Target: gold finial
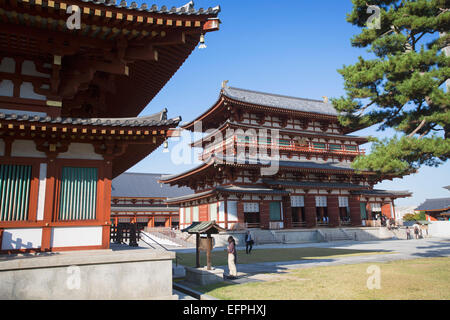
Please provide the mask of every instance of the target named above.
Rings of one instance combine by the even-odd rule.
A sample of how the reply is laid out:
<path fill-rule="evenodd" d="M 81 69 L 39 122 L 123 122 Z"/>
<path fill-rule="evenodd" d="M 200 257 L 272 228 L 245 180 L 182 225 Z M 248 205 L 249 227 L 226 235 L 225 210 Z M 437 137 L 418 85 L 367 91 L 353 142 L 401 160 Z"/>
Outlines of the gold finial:
<path fill-rule="evenodd" d="M 330 102 L 329 101 L 329 100 L 327 96 L 323 96 L 322 99 L 323 97 L 323 102 L 326 103 Z"/>
<path fill-rule="evenodd" d="M 226 80 L 222 81 L 222 86 L 221 84 L 222 89 L 226 88 L 227 86 L 227 82 L 228 84 L 229 80 Z"/>

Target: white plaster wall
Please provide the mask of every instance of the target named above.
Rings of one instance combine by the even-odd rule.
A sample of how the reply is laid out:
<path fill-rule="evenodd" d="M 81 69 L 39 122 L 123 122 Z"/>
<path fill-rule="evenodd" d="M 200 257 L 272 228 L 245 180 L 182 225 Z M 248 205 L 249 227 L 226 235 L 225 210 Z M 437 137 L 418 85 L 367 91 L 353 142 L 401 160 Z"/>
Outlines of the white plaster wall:
<path fill-rule="evenodd" d="M 66 159 L 78 159 L 99 160 L 103 160 L 103 156 L 99 154 L 95 153 L 93 144 L 83 143 L 71 143 L 69 146 L 68 151 L 63 153 L 60 153 L 57 158 Z"/>
<path fill-rule="evenodd" d="M 40 163 L 39 180 L 38 198 L 37 215 L 37 220 L 43 220 L 44 218 L 45 197 L 46 182 L 47 170 L 47 165 L 46 163 L 42 163 L 41 165 Z"/>
<path fill-rule="evenodd" d="M 0 60 L 0 72 L 13 73 L 15 73 L 15 63 L 14 59 L 7 57 L 6 57 Z"/>
<path fill-rule="evenodd" d="M 1 250 L 5 250 L 24 249 L 39 248 L 41 247 L 42 235 L 42 228 L 18 228 L 16 229 L 5 229 L 3 233 Z"/>
<path fill-rule="evenodd" d="M 228 221 L 238 221 L 237 212 L 237 201 L 228 201 L 227 206 Z"/>
<path fill-rule="evenodd" d="M 225 219 L 225 208 L 224 201 L 220 201 L 219 204 L 219 216 L 218 220 L 220 221 L 224 221 Z"/>
<path fill-rule="evenodd" d="M 431 221 L 431 223 L 429 226 L 429 235 L 436 237 L 450 238 L 450 221 Z"/>
<path fill-rule="evenodd" d="M 22 74 L 25 75 L 35 76 L 39 77 L 50 78 L 50 74 L 48 74 L 42 73 L 36 70 L 36 67 L 34 62 L 29 60 L 25 60 L 22 64 Z"/>
<path fill-rule="evenodd" d="M 5 144 L 3 140 L 4 139 L 0 139 L 0 156 L 4 156 L 5 152 Z"/>
<path fill-rule="evenodd" d="M 30 140 L 14 140 L 12 144 L 11 152 L 11 156 L 14 157 L 27 157 L 46 158 L 46 154 L 42 152 L 37 151 L 36 148 L 34 141 Z"/>
<path fill-rule="evenodd" d="M 42 95 L 37 94 L 34 92 L 33 85 L 31 82 L 23 82 L 20 87 L 20 97 L 22 98 L 40 100 L 46 100 L 46 97 Z"/>
<path fill-rule="evenodd" d="M 13 97 L 14 89 L 14 85 L 12 81 L 10 80 L 1 80 L 0 83 L 0 96 L 2 96 Z"/>
<path fill-rule="evenodd" d="M 88 227 L 56 227 L 52 229 L 51 240 L 51 247 L 60 247 L 83 246 L 97 246 L 102 244 L 102 227 L 98 226 L 90 226 Z"/>

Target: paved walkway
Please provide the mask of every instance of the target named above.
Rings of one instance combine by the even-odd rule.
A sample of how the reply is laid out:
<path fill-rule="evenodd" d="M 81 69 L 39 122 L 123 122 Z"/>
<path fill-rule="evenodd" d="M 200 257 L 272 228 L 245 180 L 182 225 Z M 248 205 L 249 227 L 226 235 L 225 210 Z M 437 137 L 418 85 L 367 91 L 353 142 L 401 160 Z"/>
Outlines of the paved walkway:
<path fill-rule="evenodd" d="M 239 278 L 235 280 L 226 280 L 233 283 L 242 283 L 256 281 L 266 281 L 275 276 L 263 275 L 269 273 L 284 273 L 291 269 L 307 268 L 321 266 L 343 265 L 347 264 L 370 263 L 379 263 L 398 260 L 404 260 L 431 257 L 450 257 L 450 239 L 434 239 L 406 240 L 395 240 L 373 241 L 361 242 L 349 241 L 326 243 L 316 243 L 285 245 L 262 245 L 253 249 L 287 248 L 310 247 L 351 249 L 358 250 L 368 250 L 385 251 L 387 254 L 380 254 L 331 258 L 278 262 L 269 262 L 250 264 L 237 264 Z M 218 266 L 217 269 L 223 269 L 226 274 L 228 273 L 228 266 Z"/>

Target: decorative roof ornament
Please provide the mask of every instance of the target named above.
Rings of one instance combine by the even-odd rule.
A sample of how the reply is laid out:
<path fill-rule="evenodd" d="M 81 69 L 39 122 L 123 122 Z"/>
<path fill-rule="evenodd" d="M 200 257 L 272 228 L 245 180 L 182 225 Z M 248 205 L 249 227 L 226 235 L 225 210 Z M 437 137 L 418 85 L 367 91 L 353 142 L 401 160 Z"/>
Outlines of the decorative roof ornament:
<path fill-rule="evenodd" d="M 326 96 L 321 97 L 323 98 L 323 102 L 325 103 L 329 103 L 329 98 Z"/>
<path fill-rule="evenodd" d="M 194 1 L 191 1 L 182 6 L 177 9 L 177 11 L 185 12 L 189 12 L 192 9 L 194 9 Z"/>
<path fill-rule="evenodd" d="M 228 85 L 227 85 L 229 81 L 230 80 L 224 80 L 223 82 L 222 80 L 221 88 L 223 89 L 228 88 Z"/>

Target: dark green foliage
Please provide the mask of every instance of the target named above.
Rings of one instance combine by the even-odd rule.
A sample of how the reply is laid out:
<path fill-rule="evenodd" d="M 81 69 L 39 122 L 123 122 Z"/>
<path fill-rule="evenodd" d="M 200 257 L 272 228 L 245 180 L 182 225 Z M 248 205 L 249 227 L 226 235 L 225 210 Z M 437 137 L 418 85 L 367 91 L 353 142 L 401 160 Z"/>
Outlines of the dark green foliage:
<path fill-rule="evenodd" d="M 362 28 L 362 31 L 351 39 L 352 46 L 365 48 L 376 56 L 372 59 L 360 58 L 354 65 L 346 66 L 337 71 L 344 77 L 346 96 L 331 100 L 340 114 L 339 120 L 342 124 L 355 130 L 375 125 L 381 130 L 392 128 L 398 131 L 401 135 L 383 141 L 375 140 L 371 155 L 358 157 L 354 164 L 355 168 L 361 169 L 366 168 L 382 173 L 406 174 L 424 164 L 436 166 L 447 160 L 450 154 L 450 95 L 445 83 L 450 77 L 450 57 L 445 54 L 443 48 L 450 46 L 450 34 L 445 33 L 450 30 L 450 0 L 407 0 L 397 1 L 381 0 L 375 1 L 353 0 L 353 10 L 347 17 L 347 21 Z M 367 13 L 367 5 L 378 5 L 381 10 L 381 29 L 371 29 L 364 27 L 371 13 Z"/>

